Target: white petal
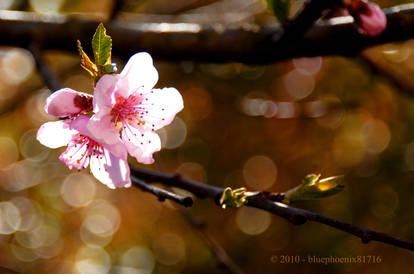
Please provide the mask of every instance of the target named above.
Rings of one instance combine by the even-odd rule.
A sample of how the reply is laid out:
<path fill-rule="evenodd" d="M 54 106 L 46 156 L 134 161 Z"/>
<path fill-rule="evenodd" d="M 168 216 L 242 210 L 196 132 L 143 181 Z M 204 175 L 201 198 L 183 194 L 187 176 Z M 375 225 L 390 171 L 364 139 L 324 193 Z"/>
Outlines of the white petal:
<path fill-rule="evenodd" d="M 130 126 L 126 126 L 122 131 L 122 139 L 129 153 L 130 154 L 137 159 L 138 162 L 145 164 L 152 164 L 154 161 L 153 156 L 152 156 L 154 152 L 160 151 L 161 147 L 161 142 L 159 136 L 155 132 L 151 131 L 141 131 L 136 128 Z"/>
<path fill-rule="evenodd" d="M 120 187 L 131 187 L 130 172 L 129 165 L 125 159 L 117 157 L 110 153 L 108 150 L 104 149 L 104 154 L 100 156 L 96 155 L 92 156 L 90 162 L 90 168 L 92 173 L 98 180 L 112 189 Z"/>
<path fill-rule="evenodd" d="M 145 122 L 144 128 L 151 129 L 157 130 L 171 123 L 174 119 L 175 115 L 183 109 L 183 100 L 181 94 L 174 88 L 164 88 L 162 89 L 154 89 L 150 92 L 143 95 L 144 99 L 141 105 L 143 109 L 143 118 Z"/>
<path fill-rule="evenodd" d="M 149 53 L 141 52 L 137 53 L 131 57 L 120 74 L 122 77 L 128 81 L 130 93 L 134 92 L 139 88 L 143 87 L 143 90 L 149 90 L 154 87 L 158 80 L 158 73 L 153 65 L 153 61 Z"/>
<path fill-rule="evenodd" d="M 64 146 L 68 144 L 72 140 L 73 136 L 79 132 L 70 128 L 71 120 L 60 120 L 62 121 L 48 122 L 42 125 L 39 129 L 37 133 L 37 140 L 44 145 L 50 148 L 56 148 Z"/>

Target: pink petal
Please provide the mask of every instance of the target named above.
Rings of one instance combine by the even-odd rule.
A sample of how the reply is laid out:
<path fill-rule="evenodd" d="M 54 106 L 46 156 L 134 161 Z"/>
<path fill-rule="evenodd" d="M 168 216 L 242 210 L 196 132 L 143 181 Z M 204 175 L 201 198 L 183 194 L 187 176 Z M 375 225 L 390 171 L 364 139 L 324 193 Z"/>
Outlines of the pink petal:
<path fill-rule="evenodd" d="M 95 87 L 93 103 L 93 110 L 95 113 L 102 112 L 110 112 L 112 106 L 115 104 L 118 97 L 123 97 L 125 98 L 129 96 L 129 86 L 128 82 L 118 75 L 114 74 L 111 75 L 107 74 L 102 76 Z"/>
<path fill-rule="evenodd" d="M 144 95 L 144 99 L 141 105 L 144 110 L 143 120 L 145 121 L 144 127 L 148 129 L 152 129 L 156 130 L 161 128 L 171 123 L 174 119 L 175 115 L 183 109 L 183 100 L 181 94 L 174 88 L 165 88 L 161 89 L 154 89 Z"/>
<path fill-rule="evenodd" d="M 149 53 L 141 52 L 137 53 L 131 57 L 120 74 L 122 77 L 128 81 L 130 93 L 134 92 L 139 88 L 143 88 L 143 90 L 150 90 L 154 87 L 158 80 L 158 73 L 153 65 L 153 61 Z"/>
<path fill-rule="evenodd" d="M 104 149 L 104 154 L 102 158 L 98 156 L 92 156 L 90 162 L 90 168 L 92 173 L 98 180 L 112 189 L 120 187 L 131 187 L 130 172 L 129 166 L 125 158 L 116 157 L 111 153 L 108 150 Z"/>
<path fill-rule="evenodd" d="M 86 115 L 78 115 L 71 123 L 71 128 L 74 129 L 83 135 L 89 136 L 87 128 L 87 125 L 90 119 L 90 117 Z"/>
<path fill-rule="evenodd" d="M 68 144 L 72 139 L 73 135 L 77 134 L 78 132 L 71 128 L 71 124 L 72 120 L 62 120 L 60 121 L 48 122 L 42 125 L 39 129 L 37 133 L 37 140 L 44 145 L 50 148 L 56 148 L 64 146 Z"/>
<path fill-rule="evenodd" d="M 152 131 L 148 131 L 140 130 L 131 126 L 126 126 L 122 131 L 122 139 L 129 154 L 136 158 L 138 162 L 145 164 L 151 164 L 155 161 L 152 156 L 154 152 L 160 151 L 161 147 L 161 142 L 159 137 L 156 133 Z"/>
<path fill-rule="evenodd" d="M 76 91 L 69 88 L 63 88 L 51 94 L 47 99 L 45 107 L 45 112 L 51 115 L 58 117 L 66 117 L 75 115 L 85 111 L 86 112 L 91 110 L 91 106 L 92 96 L 88 94 Z"/>
<path fill-rule="evenodd" d="M 92 116 L 88 123 L 87 128 L 91 137 L 101 143 L 108 144 L 114 144 L 120 141 L 120 135 L 119 130 L 116 126 L 112 121 L 112 117 L 110 113 L 100 116 L 99 113 Z"/>
<path fill-rule="evenodd" d="M 87 167 L 89 163 L 89 152 L 88 143 L 77 143 L 77 142 L 73 140 L 73 141 L 69 142 L 67 149 L 59 156 L 59 160 L 66 164 L 70 170 L 71 169 L 74 168 L 73 167 L 77 169 L 82 169 Z"/>
<path fill-rule="evenodd" d="M 121 141 L 115 144 L 108 145 L 104 145 L 105 148 L 112 154 L 117 157 L 124 158 L 122 159 L 127 159 L 127 155 L 128 156 L 126 148 Z"/>

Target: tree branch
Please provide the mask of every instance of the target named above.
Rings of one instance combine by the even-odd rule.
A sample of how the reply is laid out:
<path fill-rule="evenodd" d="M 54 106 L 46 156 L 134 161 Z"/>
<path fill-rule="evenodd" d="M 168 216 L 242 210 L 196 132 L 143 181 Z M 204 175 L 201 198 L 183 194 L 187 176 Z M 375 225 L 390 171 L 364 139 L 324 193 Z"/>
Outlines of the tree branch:
<path fill-rule="evenodd" d="M 121 11 L 125 4 L 125 0 L 112 0 L 112 8 L 108 17 L 110 19 L 108 20 L 112 20 L 115 19 L 119 12 Z"/>
<path fill-rule="evenodd" d="M 361 62 L 364 65 L 368 66 L 371 71 L 387 80 L 401 93 L 410 96 L 414 96 L 414 82 L 411 76 L 406 74 L 401 71 L 396 70 L 391 66 L 387 62 L 384 58 L 377 56 L 377 54 L 369 52 L 368 50 L 364 50 L 357 56 L 357 60 Z"/>
<path fill-rule="evenodd" d="M 266 198 L 269 194 L 251 197 L 246 205 L 264 210 L 286 219 L 292 223 L 298 225 L 303 224 L 307 221 L 311 221 L 318 222 L 353 235 L 360 238 L 364 244 L 372 241 L 376 241 L 399 247 L 407 250 L 414 251 L 414 242 L 412 242 L 372 230 L 337 220 L 309 211 L 293 207 L 277 202 L 272 201 Z M 158 182 L 167 185 L 187 190 L 201 198 L 209 198 L 214 200 L 218 204 L 221 195 L 224 189 L 217 187 L 208 185 L 182 178 L 178 175 L 174 174 L 169 174 L 153 171 L 131 166 L 131 174 L 148 182 Z"/>
<path fill-rule="evenodd" d="M 306 32 L 312 27 L 317 20 L 321 17 L 324 10 L 331 8 L 338 4 L 342 4 L 340 0 L 308 0 L 294 18 L 290 21 L 288 23 L 285 29 L 285 31 L 280 40 L 280 44 L 284 42 L 287 44 L 296 40 L 301 39 Z"/>
<path fill-rule="evenodd" d="M 167 199 L 175 202 L 184 206 L 184 207 L 188 207 L 192 205 L 193 201 L 191 197 L 184 197 L 174 193 L 165 190 L 151 185 L 133 176 L 131 176 L 131 180 L 134 186 L 135 186 L 146 192 L 152 193 L 153 194 L 158 197 L 158 200 L 162 202 L 166 200 Z"/>
<path fill-rule="evenodd" d="M 52 72 L 44 59 L 40 50 L 36 42 L 31 42 L 29 46 L 28 45 L 28 49 L 32 54 L 36 64 L 36 66 L 43 79 L 44 83 L 52 92 L 57 90 L 61 88 L 59 81 L 56 75 Z"/>
<path fill-rule="evenodd" d="M 385 10 L 388 22 L 387 27 L 383 34 L 376 37 L 366 37 L 360 34 L 353 25 L 351 17 L 340 17 L 317 23 L 308 30 L 302 39 L 298 40 L 286 47 L 280 41 L 284 30 L 281 26 L 261 27 L 254 25 L 245 25 L 225 28 L 212 25 L 204 25 L 188 23 L 125 23 L 117 21 L 105 24 L 109 33 L 116 42 L 113 46 L 113 55 L 128 58 L 133 54 L 139 51 L 148 51 L 156 58 L 168 60 L 189 60 L 205 62 L 225 62 L 234 61 L 248 63 L 263 64 L 297 57 L 310 56 L 342 55 L 346 56 L 355 55 L 363 49 L 370 46 L 397 41 L 406 40 L 414 37 L 414 5 L 410 4 L 393 7 Z M 26 12 L 10 11 L 0 11 L 0 44 L 21 47 L 26 47 L 34 37 L 40 42 L 43 49 L 55 49 L 75 52 L 77 39 L 87 44 L 96 28 L 97 22 L 61 16 L 49 16 Z"/>
<path fill-rule="evenodd" d="M 180 208 L 176 207 L 185 218 L 192 227 L 200 235 L 211 251 L 216 257 L 220 265 L 225 268 L 230 272 L 236 274 L 243 274 L 244 272 L 232 259 L 227 253 L 223 247 L 207 232 L 206 227 L 206 223 L 198 218 L 192 215 L 189 211 L 184 208 L 180 207 Z"/>

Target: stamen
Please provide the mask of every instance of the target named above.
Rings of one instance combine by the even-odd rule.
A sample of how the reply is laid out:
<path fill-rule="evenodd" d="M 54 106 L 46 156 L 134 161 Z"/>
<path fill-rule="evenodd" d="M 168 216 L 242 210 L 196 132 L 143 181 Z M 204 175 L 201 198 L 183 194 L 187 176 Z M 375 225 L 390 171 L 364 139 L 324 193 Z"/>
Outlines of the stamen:
<path fill-rule="evenodd" d="M 143 97 L 136 95 L 130 95 L 128 98 L 118 97 L 114 106 L 111 111 L 112 118 L 111 120 L 120 131 L 125 125 L 130 125 L 136 127 L 140 126 L 145 124 L 145 121 L 142 119 L 145 112 L 145 110 L 142 106 Z"/>

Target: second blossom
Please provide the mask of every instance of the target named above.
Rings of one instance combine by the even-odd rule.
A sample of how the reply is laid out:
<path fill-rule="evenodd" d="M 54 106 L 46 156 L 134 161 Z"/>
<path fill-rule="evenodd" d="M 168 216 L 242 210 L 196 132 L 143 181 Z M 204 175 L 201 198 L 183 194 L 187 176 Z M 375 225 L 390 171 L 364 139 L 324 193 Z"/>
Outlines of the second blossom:
<path fill-rule="evenodd" d="M 155 131 L 171 123 L 177 113 L 183 109 L 183 101 L 179 92 L 174 88 L 153 89 L 158 79 L 158 74 L 153 64 L 151 56 L 146 53 L 137 53 L 131 57 L 120 74 L 104 75 L 98 82 L 95 88 L 93 103 L 93 112 L 95 113 L 91 118 L 88 124 L 88 129 L 97 137 L 99 141 L 110 145 L 120 142 L 124 144 L 129 154 L 135 157 L 137 161 L 145 164 L 149 164 L 153 163 L 153 153 L 161 149 L 161 144 L 159 136 Z"/>

